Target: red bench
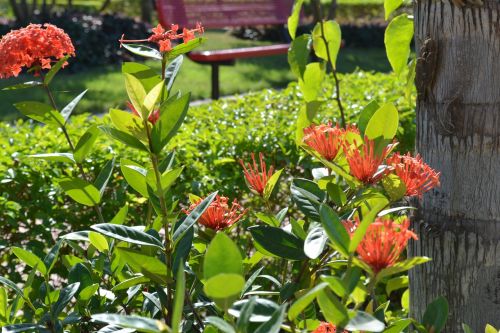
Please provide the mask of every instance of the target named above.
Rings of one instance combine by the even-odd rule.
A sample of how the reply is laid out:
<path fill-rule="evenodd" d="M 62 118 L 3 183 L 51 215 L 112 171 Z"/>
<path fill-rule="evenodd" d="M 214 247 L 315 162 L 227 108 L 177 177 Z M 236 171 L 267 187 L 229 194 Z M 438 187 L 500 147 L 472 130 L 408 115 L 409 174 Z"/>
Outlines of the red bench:
<path fill-rule="evenodd" d="M 292 9 L 293 0 L 156 0 L 158 14 L 160 23 L 167 27 L 174 23 L 184 26 L 193 26 L 200 21 L 205 28 L 216 28 L 265 25 L 284 25 Z M 289 44 L 274 45 L 211 51 L 195 51 L 188 54 L 189 58 L 195 62 L 212 66 L 212 99 L 218 99 L 220 94 L 219 87 L 219 65 L 234 65 L 236 59 L 261 57 L 288 53 Z"/>

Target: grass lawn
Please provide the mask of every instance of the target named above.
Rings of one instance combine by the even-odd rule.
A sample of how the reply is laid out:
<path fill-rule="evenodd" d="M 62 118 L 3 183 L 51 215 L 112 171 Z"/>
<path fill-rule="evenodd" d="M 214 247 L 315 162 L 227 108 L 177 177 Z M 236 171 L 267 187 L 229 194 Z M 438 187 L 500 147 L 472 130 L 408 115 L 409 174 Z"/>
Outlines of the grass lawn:
<path fill-rule="evenodd" d="M 77 108 L 76 112 L 84 112 L 101 113 L 105 112 L 111 107 L 123 107 L 126 100 L 126 95 L 119 65 L 90 69 L 80 73 L 72 74 L 60 74 L 53 82 L 56 98 L 62 106 L 67 103 L 83 90 L 89 89 L 88 93 Z M 295 79 L 291 73 L 287 62 L 286 55 L 261 58 L 237 60 L 235 67 L 221 67 L 221 95 L 229 95 L 267 88 L 280 88 L 285 86 L 291 81 Z M 338 62 L 338 69 L 342 72 L 351 72 L 358 68 L 365 70 L 387 72 L 390 68 L 383 49 L 346 49 L 340 51 Z M 174 88 L 183 91 L 192 91 L 193 101 L 210 97 L 210 66 L 199 65 L 186 58 Z M 7 120 L 16 119 L 19 115 L 12 105 L 16 102 L 26 100 L 39 100 L 44 98 L 43 90 L 37 88 L 13 91 L 0 91 L 0 119 Z M 264 44 L 234 38 L 230 34 L 222 32 L 207 32 L 208 41 L 203 47 L 207 49 L 243 47 L 249 45 Z M 0 88 L 19 82 L 31 79 L 26 77 L 9 80 L 0 80 Z M 155 62 L 147 61 L 148 65 L 156 66 Z"/>

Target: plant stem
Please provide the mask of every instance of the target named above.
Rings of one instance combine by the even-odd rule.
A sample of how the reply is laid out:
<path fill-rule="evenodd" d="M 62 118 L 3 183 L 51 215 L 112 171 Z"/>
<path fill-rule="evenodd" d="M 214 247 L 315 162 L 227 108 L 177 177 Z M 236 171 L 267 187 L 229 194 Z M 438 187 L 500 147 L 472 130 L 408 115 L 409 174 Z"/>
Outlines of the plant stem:
<path fill-rule="evenodd" d="M 65 124 L 61 124 L 60 127 L 72 152 L 75 153 L 75 147 L 68 132 Z M 48 85 L 43 82 L 43 86 L 47 94 L 51 104 L 54 109 L 59 112 L 59 110 L 56 103 L 52 93 Z M 96 203 L 93 208 L 97 216 L 100 223 L 105 223 L 100 207 Z M 81 177 L 86 181 L 90 180 L 88 176 L 87 176 L 85 172 L 82 164 L 77 162 L 76 164 L 79 170 Z M 43 81 L 43 75 L 42 78 Z"/>
<path fill-rule="evenodd" d="M 204 330 L 204 325 L 202 320 L 198 313 L 196 311 L 194 305 L 191 300 L 190 295 L 190 294 L 186 289 L 185 294 L 185 299 L 192 311 L 196 321 L 202 330 Z"/>
<path fill-rule="evenodd" d="M 325 45 L 328 61 L 331 67 L 335 82 L 335 99 L 337 103 L 340 112 L 341 118 L 341 126 L 346 129 L 346 120 L 343 106 L 341 101 L 340 94 L 340 82 L 338 78 L 335 64 L 332 59 L 328 45 L 328 42 L 326 38 L 324 26 L 324 20 L 320 20 L 321 33 L 321 37 Z"/>

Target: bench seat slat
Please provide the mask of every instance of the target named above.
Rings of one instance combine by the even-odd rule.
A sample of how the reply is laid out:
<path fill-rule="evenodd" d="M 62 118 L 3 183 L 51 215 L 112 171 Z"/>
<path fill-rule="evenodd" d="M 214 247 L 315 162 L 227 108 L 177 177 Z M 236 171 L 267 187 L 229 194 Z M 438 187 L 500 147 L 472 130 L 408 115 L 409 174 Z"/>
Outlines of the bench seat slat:
<path fill-rule="evenodd" d="M 195 62 L 206 63 L 222 62 L 236 59 L 260 57 L 283 54 L 286 54 L 289 48 L 290 44 L 276 44 L 267 46 L 249 47 L 232 49 L 208 51 L 199 51 L 188 53 L 189 58 Z"/>

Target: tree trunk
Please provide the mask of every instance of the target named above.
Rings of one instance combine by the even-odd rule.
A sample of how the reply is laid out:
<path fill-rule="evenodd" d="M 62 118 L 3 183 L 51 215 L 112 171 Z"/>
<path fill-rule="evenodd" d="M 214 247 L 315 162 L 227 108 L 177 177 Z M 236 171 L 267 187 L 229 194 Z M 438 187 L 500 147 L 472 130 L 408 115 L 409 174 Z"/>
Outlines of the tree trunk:
<path fill-rule="evenodd" d="M 421 239 L 411 244 L 409 250 L 412 256 L 419 255 L 429 256 L 434 260 L 410 272 L 411 311 L 414 317 L 420 320 L 428 303 L 441 294 L 447 298 L 450 306 L 450 316 L 445 332 L 462 332 L 461 323 L 467 323 L 476 332 L 483 332 L 487 322 L 500 329 L 500 1 L 490 0 L 463 3 L 459 0 L 450 1 L 418 0 L 414 5 L 416 49 L 418 54 L 416 83 L 418 91 L 417 108 L 417 150 L 430 165 L 441 172 L 441 187 L 424 196 L 415 225 Z"/>

